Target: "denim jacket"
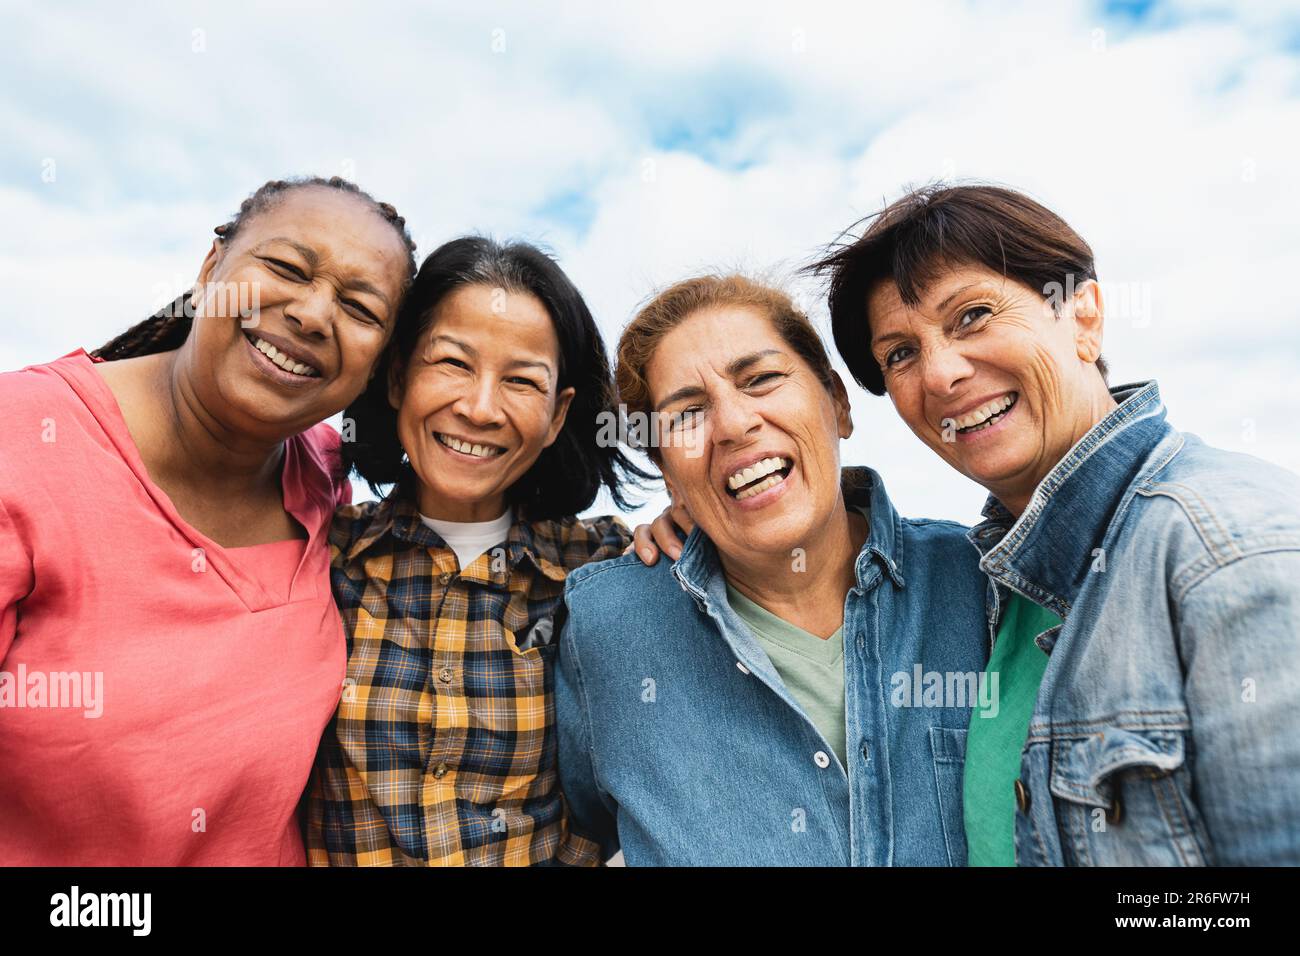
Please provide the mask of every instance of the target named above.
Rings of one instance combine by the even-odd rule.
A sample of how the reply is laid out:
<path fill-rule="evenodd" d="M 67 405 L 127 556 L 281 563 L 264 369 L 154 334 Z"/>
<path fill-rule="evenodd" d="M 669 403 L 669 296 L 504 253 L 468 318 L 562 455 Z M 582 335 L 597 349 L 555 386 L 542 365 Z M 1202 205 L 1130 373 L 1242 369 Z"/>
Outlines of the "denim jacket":
<path fill-rule="evenodd" d="M 964 865 L 961 783 L 970 704 L 965 679 L 975 678 L 985 665 L 984 578 L 960 524 L 899 518 L 875 472 L 865 468 L 845 470 L 845 502 L 869 512 L 869 536 L 855 562 L 856 583 L 844 601 L 847 768 L 788 691 L 756 639 L 727 603 L 724 577 L 715 548 L 698 528 L 688 539 L 678 562 L 646 567 L 633 554 L 572 571 L 565 586 L 568 615 L 561 640 L 555 694 L 559 736 L 559 769 L 573 830 L 601 843 L 607 855 L 621 847 L 628 865 Z"/>
<path fill-rule="evenodd" d="M 1017 790 L 1016 855 L 1019 865 L 1268 865 L 1300 863 L 1300 478 L 1253 457 L 1217 450 L 1167 424 L 1157 384 L 1150 382 L 1111 389 L 1119 405 L 1087 433 L 1040 484 L 1019 521 L 990 498 L 985 522 L 970 531 L 991 581 L 987 610 L 991 629 L 1007 587 L 1056 613 L 1064 622 L 1036 638 L 1050 657 L 1030 725 Z"/>

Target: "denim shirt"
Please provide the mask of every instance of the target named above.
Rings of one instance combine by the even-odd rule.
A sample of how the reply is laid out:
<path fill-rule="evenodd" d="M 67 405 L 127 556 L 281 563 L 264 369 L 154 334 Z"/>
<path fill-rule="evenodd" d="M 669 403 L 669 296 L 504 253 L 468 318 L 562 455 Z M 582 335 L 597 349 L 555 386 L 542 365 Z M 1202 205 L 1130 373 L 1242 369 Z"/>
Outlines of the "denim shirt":
<path fill-rule="evenodd" d="M 1019 865 L 1268 865 L 1300 863 L 1300 478 L 1250 456 L 1216 450 L 1168 425 L 1156 382 L 1111 389 L 1119 405 L 1084 436 L 1041 482 L 1019 521 L 990 498 L 985 522 L 970 531 L 992 585 L 987 595 L 990 625 L 1008 587 L 1058 614 L 1064 624 L 1037 637 L 1050 656 L 1022 755 L 1015 840 Z"/>
<path fill-rule="evenodd" d="M 563 630 L 555 685 L 561 781 L 575 831 L 599 842 L 608 856 L 621 846 L 628 865 L 964 865 L 961 786 L 966 735 L 975 680 L 985 664 L 984 578 L 960 524 L 903 518 L 896 513 L 876 472 L 864 468 L 844 470 L 846 504 L 869 510 L 869 536 L 855 562 L 856 582 L 843 601 L 847 768 L 788 691 L 759 643 L 726 601 L 725 580 L 715 548 L 697 527 L 677 562 L 646 567 L 633 554 L 572 571 L 565 586 L 569 617 Z"/>

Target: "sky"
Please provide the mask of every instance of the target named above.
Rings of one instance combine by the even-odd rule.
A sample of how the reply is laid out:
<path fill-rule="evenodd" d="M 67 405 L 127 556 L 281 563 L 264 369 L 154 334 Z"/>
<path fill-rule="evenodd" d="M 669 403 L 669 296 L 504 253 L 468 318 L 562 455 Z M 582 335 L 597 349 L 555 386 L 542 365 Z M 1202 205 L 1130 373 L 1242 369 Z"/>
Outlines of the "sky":
<path fill-rule="evenodd" d="M 12 370 L 99 345 L 191 285 L 218 225 L 264 180 L 294 175 L 345 175 L 406 215 L 422 255 L 464 232 L 533 240 L 553 253 L 586 296 L 610 348 L 640 302 L 672 281 L 701 272 L 738 269 L 785 284 L 830 340 L 821 288 L 793 274 L 848 227 L 913 186 L 936 181 L 993 181 L 1026 191 L 1064 217 L 1093 247 L 1108 306 L 1105 350 L 1114 383 L 1158 379 L 1175 427 L 1300 471 L 1300 305 L 1289 289 L 1300 268 L 1300 2 L 1202 2 L 696 2 L 263 3 L 0 4 L 0 310 L 0 370 Z M 855 432 L 841 447 L 842 462 L 875 466 L 903 514 L 975 521 L 985 493 L 940 462 L 897 418 L 890 403 L 851 386 Z M 630 520 L 656 515 L 666 499 L 655 491 Z"/>

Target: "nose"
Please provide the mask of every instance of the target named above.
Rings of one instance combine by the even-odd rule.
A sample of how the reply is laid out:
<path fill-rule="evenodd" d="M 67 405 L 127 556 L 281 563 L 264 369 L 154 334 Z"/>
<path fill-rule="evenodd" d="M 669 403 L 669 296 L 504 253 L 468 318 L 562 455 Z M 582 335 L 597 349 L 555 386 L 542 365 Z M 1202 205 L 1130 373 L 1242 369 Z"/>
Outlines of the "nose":
<path fill-rule="evenodd" d="M 500 426 L 504 419 L 497 397 L 495 382 L 490 378 L 485 376 L 474 378 L 461 393 L 452 406 L 452 411 L 457 415 L 476 427 L 483 428 Z"/>
<path fill-rule="evenodd" d="M 715 398 L 711 412 L 712 422 L 712 439 L 715 444 L 741 443 L 761 428 L 762 419 L 753 403 L 748 397 L 734 393 Z"/>
<path fill-rule="evenodd" d="M 303 336 L 319 340 L 327 337 L 331 324 L 331 318 L 333 307 L 333 291 L 324 282 L 316 282 L 303 288 L 300 294 L 287 305 L 284 311 L 286 318 Z"/>
<path fill-rule="evenodd" d="M 974 368 L 958 346 L 942 345 L 929 350 L 923 357 L 924 365 L 922 375 L 923 384 L 927 392 L 938 397 L 949 397 L 962 382 L 973 375 Z"/>

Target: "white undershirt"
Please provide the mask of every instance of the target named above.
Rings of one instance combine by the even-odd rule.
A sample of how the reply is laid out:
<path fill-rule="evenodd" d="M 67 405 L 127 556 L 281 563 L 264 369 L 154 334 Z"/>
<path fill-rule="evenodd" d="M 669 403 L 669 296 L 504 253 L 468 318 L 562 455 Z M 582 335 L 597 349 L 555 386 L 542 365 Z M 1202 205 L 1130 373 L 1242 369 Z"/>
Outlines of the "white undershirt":
<path fill-rule="evenodd" d="M 512 509 L 507 508 L 506 512 L 496 519 L 483 522 L 456 522 L 430 518 L 421 514 L 420 519 L 424 525 L 437 533 L 453 550 L 462 570 L 468 568 L 473 561 L 493 547 L 506 541 L 513 521 Z"/>

